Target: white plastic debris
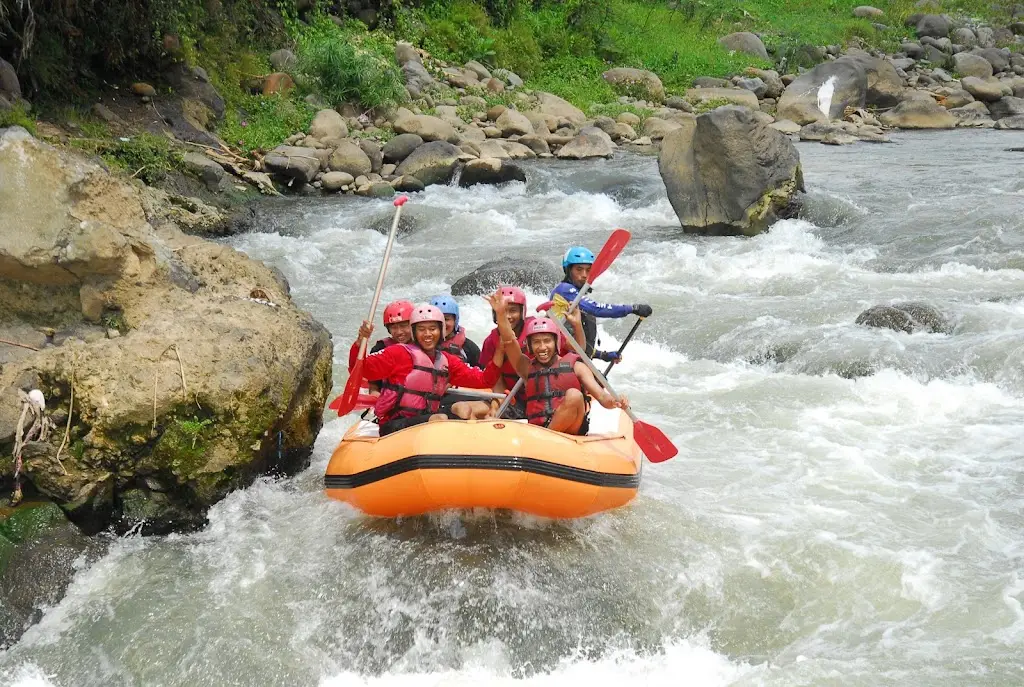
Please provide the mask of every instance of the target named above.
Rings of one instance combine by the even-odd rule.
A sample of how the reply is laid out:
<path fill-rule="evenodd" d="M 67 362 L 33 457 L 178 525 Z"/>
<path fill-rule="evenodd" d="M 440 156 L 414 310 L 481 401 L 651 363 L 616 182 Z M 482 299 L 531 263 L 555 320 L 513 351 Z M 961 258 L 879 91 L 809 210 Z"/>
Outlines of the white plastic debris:
<path fill-rule="evenodd" d="M 30 400 L 40 411 L 45 410 L 45 399 L 43 393 L 38 389 L 33 389 L 27 394 Z"/>

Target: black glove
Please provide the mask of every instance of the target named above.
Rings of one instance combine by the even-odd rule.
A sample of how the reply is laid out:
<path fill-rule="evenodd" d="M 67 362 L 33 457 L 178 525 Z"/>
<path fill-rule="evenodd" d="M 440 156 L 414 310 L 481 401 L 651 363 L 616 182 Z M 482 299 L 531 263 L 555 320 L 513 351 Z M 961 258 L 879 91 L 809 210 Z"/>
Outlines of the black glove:
<path fill-rule="evenodd" d="M 620 358 L 620 357 L 617 351 L 596 351 L 594 357 L 601 360 L 605 362 L 617 362 Z"/>
<path fill-rule="evenodd" d="M 634 315 L 645 318 L 651 316 L 653 312 L 653 310 L 650 305 L 644 304 L 636 304 L 631 307 Z"/>

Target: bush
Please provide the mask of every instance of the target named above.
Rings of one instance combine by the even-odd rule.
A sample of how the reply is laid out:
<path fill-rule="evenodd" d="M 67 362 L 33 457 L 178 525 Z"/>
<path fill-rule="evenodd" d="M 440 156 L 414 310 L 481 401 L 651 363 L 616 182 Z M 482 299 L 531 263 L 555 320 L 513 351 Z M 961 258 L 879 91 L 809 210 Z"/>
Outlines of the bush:
<path fill-rule="evenodd" d="M 35 121 L 20 104 L 13 107 L 6 110 L 0 109 L 0 128 L 4 128 L 12 126 L 19 126 L 24 128 L 29 131 L 32 135 L 36 135 Z"/>
<path fill-rule="evenodd" d="M 71 140 L 72 145 L 98 155 L 112 168 L 141 179 L 148 184 L 153 184 L 163 179 L 167 173 L 178 166 L 181 161 L 181 156 L 166 137 L 145 133 L 132 138 L 117 138 L 109 140 L 88 138 Z"/>
<path fill-rule="evenodd" d="M 226 111 L 224 121 L 219 130 L 220 137 L 229 145 L 236 146 L 247 152 L 272 149 L 294 133 L 307 130 L 314 114 L 314 109 L 303 101 L 296 101 L 282 95 L 263 96 L 247 95 L 241 97 L 237 104 Z"/>
<path fill-rule="evenodd" d="M 311 26 L 298 36 L 298 76 L 301 85 L 308 90 L 318 93 L 334 106 L 344 102 L 357 102 L 369 108 L 382 108 L 400 103 L 407 98 L 402 75 L 394 61 L 393 48 L 380 39 L 350 25 L 344 30 L 322 16 L 316 18 Z"/>

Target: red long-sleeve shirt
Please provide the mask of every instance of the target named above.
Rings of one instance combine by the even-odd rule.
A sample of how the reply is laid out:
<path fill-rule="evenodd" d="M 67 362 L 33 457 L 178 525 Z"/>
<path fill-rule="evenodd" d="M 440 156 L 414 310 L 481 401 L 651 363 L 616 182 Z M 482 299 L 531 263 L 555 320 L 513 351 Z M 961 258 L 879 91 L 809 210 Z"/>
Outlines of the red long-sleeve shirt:
<path fill-rule="evenodd" d="M 393 345 L 367 356 L 364 361 L 363 376 L 371 380 L 385 380 L 394 384 L 402 384 L 413 369 L 413 360 L 411 354 L 402 346 Z M 498 368 L 490 360 L 483 371 L 468 365 L 459 358 L 446 352 L 441 352 L 447 359 L 449 385 L 471 388 L 491 388 L 501 376 Z M 358 354 L 358 340 L 350 350 L 350 357 Z M 380 418 L 381 422 L 386 422 L 390 416 L 385 418 Z"/>

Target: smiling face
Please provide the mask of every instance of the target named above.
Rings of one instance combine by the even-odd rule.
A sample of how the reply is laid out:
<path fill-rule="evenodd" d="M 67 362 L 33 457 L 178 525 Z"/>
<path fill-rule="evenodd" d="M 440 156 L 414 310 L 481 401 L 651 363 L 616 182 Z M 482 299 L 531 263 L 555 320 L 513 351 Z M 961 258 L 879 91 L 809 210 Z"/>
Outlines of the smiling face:
<path fill-rule="evenodd" d="M 577 264 L 569 266 L 569 277 L 574 286 L 581 288 L 586 282 L 591 270 L 592 266 L 591 264 Z"/>
<path fill-rule="evenodd" d="M 395 323 L 386 325 L 389 335 L 397 342 L 401 344 L 407 344 L 412 342 L 412 328 L 409 321 Z"/>
<path fill-rule="evenodd" d="M 455 332 L 456 323 L 456 319 L 455 315 L 446 314 L 444 315 L 445 321 L 445 337 L 447 338 L 452 336 Z"/>
<path fill-rule="evenodd" d="M 421 322 L 413 326 L 413 333 L 417 343 L 423 350 L 429 354 L 433 353 L 441 339 L 441 325 L 437 322 Z"/>
<path fill-rule="evenodd" d="M 516 304 L 508 304 L 506 312 L 507 318 L 514 331 L 518 332 L 523 321 L 523 306 Z"/>
<path fill-rule="evenodd" d="M 557 356 L 557 338 L 555 334 L 547 333 L 533 334 L 529 338 L 530 348 L 536 360 L 543 365 L 547 365 Z"/>

